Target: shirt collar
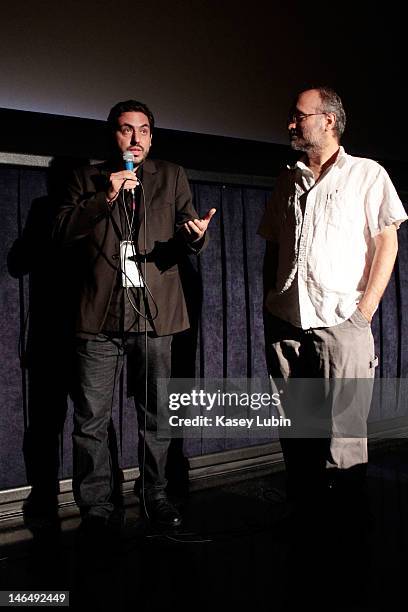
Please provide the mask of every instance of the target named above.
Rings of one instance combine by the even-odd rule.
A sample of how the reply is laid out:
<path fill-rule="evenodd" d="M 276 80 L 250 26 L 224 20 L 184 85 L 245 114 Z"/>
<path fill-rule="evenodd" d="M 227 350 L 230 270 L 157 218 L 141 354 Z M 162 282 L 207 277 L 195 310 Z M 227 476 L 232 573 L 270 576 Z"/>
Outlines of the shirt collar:
<path fill-rule="evenodd" d="M 336 167 L 341 168 L 347 163 L 347 159 L 348 155 L 345 151 L 343 146 L 339 146 L 339 152 L 337 156 L 336 160 L 331 167 Z M 287 169 L 294 170 L 299 169 L 303 173 L 311 174 L 311 170 L 308 168 L 304 162 L 305 156 L 301 156 L 303 157 L 297 161 L 293 166 L 287 165 Z"/>

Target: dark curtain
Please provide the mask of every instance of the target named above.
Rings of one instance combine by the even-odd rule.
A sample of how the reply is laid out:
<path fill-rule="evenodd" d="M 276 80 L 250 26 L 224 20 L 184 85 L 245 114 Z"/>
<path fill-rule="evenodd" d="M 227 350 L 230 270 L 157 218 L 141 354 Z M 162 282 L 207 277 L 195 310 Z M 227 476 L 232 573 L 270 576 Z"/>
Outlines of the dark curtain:
<path fill-rule="evenodd" d="M 238 378 L 266 376 L 262 315 L 262 266 L 264 241 L 255 233 L 270 192 L 264 188 L 191 182 L 196 207 L 201 217 L 211 206 L 218 209 L 211 223 L 209 246 L 198 259 L 188 259 L 183 263 L 182 271 L 192 322 L 192 330 L 175 338 L 173 372 L 175 377 Z M 1 449 L 0 490 L 24 485 L 26 481 L 22 451 L 23 435 L 27 417 L 27 378 L 25 370 L 21 369 L 18 354 L 19 339 L 24 328 L 29 305 L 29 274 L 22 275 L 20 279 L 11 278 L 5 262 L 15 240 L 21 235 L 30 209 L 44 200 L 47 190 L 47 174 L 45 169 L 16 168 L 4 166 L 0 168 L 0 199 L 2 212 L 0 274 L 2 309 L 0 324 L 1 333 L 0 398 L 1 414 L 0 441 Z M 374 329 L 380 361 L 379 376 L 406 377 L 408 368 L 406 306 L 408 298 L 408 225 L 404 224 L 399 232 L 400 246 L 398 262 L 392 279 L 374 323 Z M 132 402 L 125 397 L 123 387 L 114 410 L 114 422 L 118 437 L 122 468 L 137 465 L 136 438 L 136 417 Z M 217 439 L 185 440 L 184 452 L 190 456 L 261 443 L 263 440 L 247 438 L 239 440 Z M 63 437 L 61 479 L 71 475 L 71 454 L 72 408 L 69 402 Z M 44 332 L 44 346 L 50 360 L 58 353 L 59 330 L 47 328 Z M 41 267 L 46 275 L 49 265 L 44 254 Z M 376 420 L 399 415 L 374 414 Z M 60 396 L 56 410 L 65 410 Z M 43 388 L 44 402 L 49 389 Z"/>

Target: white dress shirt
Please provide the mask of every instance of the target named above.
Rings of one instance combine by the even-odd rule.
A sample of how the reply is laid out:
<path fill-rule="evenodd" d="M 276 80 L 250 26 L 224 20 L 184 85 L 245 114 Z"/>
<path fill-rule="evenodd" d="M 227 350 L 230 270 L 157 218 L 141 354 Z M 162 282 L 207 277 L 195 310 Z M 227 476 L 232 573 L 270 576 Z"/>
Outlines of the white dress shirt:
<path fill-rule="evenodd" d="M 334 326 L 348 319 L 354 311 L 365 290 L 375 250 L 374 237 L 391 224 L 398 226 L 408 218 L 396 191 L 386 171 L 375 161 L 348 155 L 341 146 L 336 161 L 315 181 L 312 171 L 301 160 L 281 174 L 264 214 L 259 229 L 259 235 L 278 245 L 277 280 L 275 289 L 270 291 L 267 297 L 266 306 L 271 313 L 303 329 Z"/>

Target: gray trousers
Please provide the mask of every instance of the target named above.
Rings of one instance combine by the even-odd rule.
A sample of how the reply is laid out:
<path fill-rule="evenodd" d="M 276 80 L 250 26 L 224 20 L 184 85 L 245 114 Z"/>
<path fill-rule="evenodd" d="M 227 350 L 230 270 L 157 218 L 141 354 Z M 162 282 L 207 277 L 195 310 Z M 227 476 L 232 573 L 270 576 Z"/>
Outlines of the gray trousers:
<path fill-rule="evenodd" d="M 76 350 L 76 380 L 74 394 L 74 420 L 73 443 L 74 458 L 73 488 L 75 500 L 83 515 L 90 514 L 107 517 L 114 511 L 114 501 L 112 497 L 114 483 L 113 462 L 108 442 L 108 430 L 118 381 L 125 355 L 127 356 L 128 378 L 132 380 L 138 423 L 138 450 L 140 471 L 144 474 L 144 480 L 146 496 L 162 496 L 167 483 L 165 473 L 169 439 L 157 436 L 157 417 L 164 408 L 158 400 L 157 379 L 170 379 L 172 336 L 159 337 L 147 336 L 147 398 L 145 389 L 146 357 L 144 334 L 132 334 L 125 340 L 100 334 L 90 340 L 78 339 Z"/>
<path fill-rule="evenodd" d="M 278 385 L 288 383 L 293 379 L 306 379 L 296 387 L 297 381 L 292 385 L 295 392 L 290 395 L 298 398 L 297 406 L 289 405 L 289 411 L 294 410 L 300 424 L 292 439 L 281 439 L 286 465 L 294 470 L 301 461 L 306 471 L 310 466 L 309 461 L 316 467 L 334 466 L 343 469 L 368 462 L 366 426 L 372 395 L 372 387 L 376 363 L 373 338 L 370 325 L 357 308 L 350 318 L 337 326 L 304 330 L 266 313 L 266 345 L 269 373 Z M 319 410 L 315 410 L 314 400 L 310 398 L 311 393 L 326 397 Z M 308 420 L 315 418 L 314 426 L 308 427 Z M 281 405 L 285 413 L 285 400 Z M 322 416 L 322 409 L 326 411 Z"/>

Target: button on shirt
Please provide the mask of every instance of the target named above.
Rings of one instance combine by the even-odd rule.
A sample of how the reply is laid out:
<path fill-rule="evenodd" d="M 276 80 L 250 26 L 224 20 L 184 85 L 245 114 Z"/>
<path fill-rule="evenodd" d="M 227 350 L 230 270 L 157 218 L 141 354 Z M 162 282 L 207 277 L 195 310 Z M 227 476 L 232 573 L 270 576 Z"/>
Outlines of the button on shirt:
<path fill-rule="evenodd" d="M 316 182 L 312 171 L 301 161 L 281 174 L 264 214 L 259 229 L 259 235 L 278 245 L 277 276 L 276 287 L 267 294 L 266 306 L 272 314 L 304 329 L 333 326 L 347 320 L 354 311 L 366 288 L 375 250 L 374 237 L 391 224 L 398 226 L 408 217 L 386 170 L 373 160 L 349 156 L 341 146 L 336 160 Z"/>

